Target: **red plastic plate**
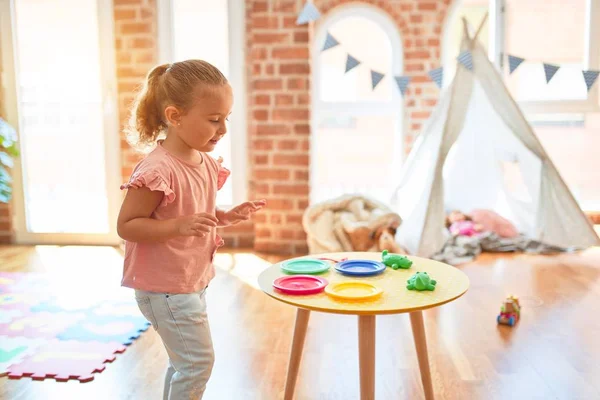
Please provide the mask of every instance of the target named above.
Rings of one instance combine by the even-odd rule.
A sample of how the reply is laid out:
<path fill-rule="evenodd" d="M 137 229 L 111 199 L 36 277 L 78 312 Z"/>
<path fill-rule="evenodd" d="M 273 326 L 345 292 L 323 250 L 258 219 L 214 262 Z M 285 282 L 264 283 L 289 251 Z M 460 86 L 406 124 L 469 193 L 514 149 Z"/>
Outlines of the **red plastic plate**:
<path fill-rule="evenodd" d="M 320 277 L 309 275 L 295 275 L 291 276 L 278 277 L 273 283 L 274 288 L 286 294 L 301 295 L 305 295 L 314 294 L 322 292 L 327 285 L 328 281 Z"/>

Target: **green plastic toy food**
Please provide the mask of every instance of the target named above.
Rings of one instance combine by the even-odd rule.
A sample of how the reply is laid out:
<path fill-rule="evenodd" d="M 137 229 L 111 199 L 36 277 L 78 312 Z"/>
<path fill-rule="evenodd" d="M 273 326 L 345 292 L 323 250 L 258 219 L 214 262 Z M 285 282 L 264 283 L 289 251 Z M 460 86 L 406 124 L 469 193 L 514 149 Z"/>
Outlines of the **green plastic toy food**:
<path fill-rule="evenodd" d="M 435 280 L 431 279 L 427 272 L 416 272 L 407 282 L 407 289 L 412 290 L 416 290 L 420 291 L 427 290 L 433 291 L 437 282 Z"/>
<path fill-rule="evenodd" d="M 390 254 L 387 250 L 383 250 L 382 255 L 382 261 L 385 265 L 390 267 L 395 270 L 400 269 L 398 268 L 405 269 L 409 269 L 412 265 L 414 263 L 405 256 L 394 254 Z"/>

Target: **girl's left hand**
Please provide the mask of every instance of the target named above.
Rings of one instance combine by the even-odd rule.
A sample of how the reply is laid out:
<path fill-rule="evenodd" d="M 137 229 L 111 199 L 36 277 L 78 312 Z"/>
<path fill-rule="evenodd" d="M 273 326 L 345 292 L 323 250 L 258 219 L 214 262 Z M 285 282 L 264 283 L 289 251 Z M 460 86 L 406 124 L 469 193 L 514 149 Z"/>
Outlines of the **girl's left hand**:
<path fill-rule="evenodd" d="M 227 225 L 233 225 L 238 223 L 249 219 L 252 215 L 254 213 L 263 208 L 266 204 L 266 200 L 263 199 L 259 200 L 245 202 L 229 210 L 223 214 L 222 218 L 219 218 L 220 222 Z"/>

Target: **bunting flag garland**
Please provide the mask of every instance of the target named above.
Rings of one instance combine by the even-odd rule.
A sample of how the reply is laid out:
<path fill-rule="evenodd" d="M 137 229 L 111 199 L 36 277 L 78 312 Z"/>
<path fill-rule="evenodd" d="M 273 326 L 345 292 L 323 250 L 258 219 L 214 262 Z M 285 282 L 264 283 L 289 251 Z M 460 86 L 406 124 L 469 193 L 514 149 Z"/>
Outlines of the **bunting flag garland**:
<path fill-rule="evenodd" d="M 296 20 L 296 24 L 299 25 L 307 24 L 308 22 L 317 20 L 320 16 L 320 13 L 314 4 L 310 2 L 307 2 Z"/>
<path fill-rule="evenodd" d="M 458 62 L 465 66 L 468 70 L 472 71 L 473 69 L 472 53 L 468 50 L 464 50 L 466 51 L 461 52 L 457 58 Z"/>
<path fill-rule="evenodd" d="M 349 71 L 358 66 L 361 62 L 349 54 L 348 53 L 347 58 L 345 71 L 346 73 Z"/>
<path fill-rule="evenodd" d="M 435 69 L 428 72 L 428 74 L 432 80 L 436 83 L 437 86 L 441 88 L 442 87 L 443 75 L 443 66 L 439 68 Z"/>
<path fill-rule="evenodd" d="M 339 42 L 328 32 L 327 31 L 327 36 L 323 47 L 321 51 L 323 51 L 327 50 L 331 48 L 339 45 Z"/>
<path fill-rule="evenodd" d="M 508 56 L 509 70 L 509 74 L 512 74 L 519 66 L 525 59 L 520 57 L 509 55 Z"/>
<path fill-rule="evenodd" d="M 600 74 L 600 71 L 582 71 L 585 83 L 586 83 L 587 91 L 589 92 L 591 88 L 594 84 Z"/>
<path fill-rule="evenodd" d="M 551 64 L 543 63 L 544 72 L 545 72 L 546 81 L 548 84 L 559 69 L 561 67 L 556 65 Z"/>
<path fill-rule="evenodd" d="M 396 76 L 394 78 L 402 96 L 404 96 L 406 92 L 409 83 L 411 79 L 410 77 L 406 76 Z"/>
<path fill-rule="evenodd" d="M 379 72 L 372 70 L 371 69 L 371 73 L 372 89 L 374 90 L 384 77 L 385 75 Z"/>

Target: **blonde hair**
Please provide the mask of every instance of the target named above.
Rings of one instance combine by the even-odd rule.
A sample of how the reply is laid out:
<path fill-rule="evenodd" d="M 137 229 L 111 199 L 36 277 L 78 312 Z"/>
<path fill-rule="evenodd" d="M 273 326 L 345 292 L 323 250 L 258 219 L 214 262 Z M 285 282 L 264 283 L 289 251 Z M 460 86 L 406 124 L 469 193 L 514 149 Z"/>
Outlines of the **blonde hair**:
<path fill-rule="evenodd" d="M 142 88 L 138 93 L 132 106 L 130 119 L 126 131 L 128 142 L 134 147 L 140 150 L 144 150 L 153 147 L 160 134 L 166 132 L 167 124 L 164 118 L 164 111 L 167 106 L 172 105 L 176 107 L 184 114 L 192 104 L 194 89 L 198 84 L 203 84 L 208 86 L 225 85 L 228 81 L 218 68 L 203 60 L 187 60 L 170 64 L 165 64 L 157 66 L 150 71 Z"/>

